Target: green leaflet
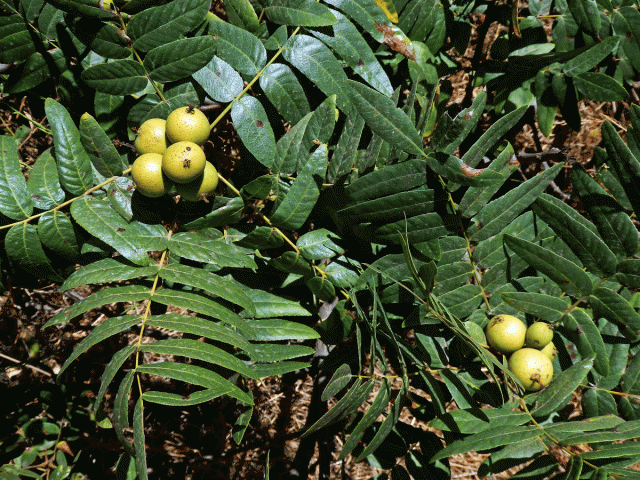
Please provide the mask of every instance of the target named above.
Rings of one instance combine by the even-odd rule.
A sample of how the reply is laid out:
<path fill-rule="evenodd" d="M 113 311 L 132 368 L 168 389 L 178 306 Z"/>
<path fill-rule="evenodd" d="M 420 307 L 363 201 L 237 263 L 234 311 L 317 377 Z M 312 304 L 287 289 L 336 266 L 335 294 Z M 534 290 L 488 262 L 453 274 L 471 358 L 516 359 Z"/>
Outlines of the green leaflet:
<path fill-rule="evenodd" d="M 232 104 L 231 115 L 235 127 L 244 144 L 260 163 L 269 168 L 273 165 L 274 158 L 276 151 L 276 146 L 274 134 L 268 118 L 263 106 L 257 99 L 251 96 L 244 96 Z"/>
<path fill-rule="evenodd" d="M 82 146 L 78 129 L 65 108 L 53 99 L 48 98 L 45 102 L 45 111 L 50 124 L 54 141 L 54 150 L 58 168 L 59 177 L 62 185 L 66 190 L 75 195 L 80 195 L 93 186 L 95 181 L 89 157 Z"/>
<path fill-rule="evenodd" d="M 326 6 L 318 3 L 312 0 L 280 0 L 270 2 L 264 11 L 268 19 L 275 23 L 286 25 L 314 27 L 334 25 L 337 21 Z"/>
<path fill-rule="evenodd" d="M 18 155 L 18 145 L 12 137 L 4 135 L 0 137 L 0 212 L 10 218 L 16 220 L 21 220 L 30 216 L 33 211 L 33 201 L 31 198 L 25 178 L 20 169 L 20 163 Z"/>

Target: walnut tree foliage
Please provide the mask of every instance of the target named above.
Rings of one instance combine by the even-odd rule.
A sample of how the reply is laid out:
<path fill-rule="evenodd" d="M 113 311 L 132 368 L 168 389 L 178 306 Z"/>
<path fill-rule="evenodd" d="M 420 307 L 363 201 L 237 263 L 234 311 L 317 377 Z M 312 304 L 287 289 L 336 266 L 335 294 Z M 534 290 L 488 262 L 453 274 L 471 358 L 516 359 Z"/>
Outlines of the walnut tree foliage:
<path fill-rule="evenodd" d="M 123 465 L 131 465 L 129 478 L 147 478 L 144 411 L 147 402 L 184 408 L 224 396 L 248 409 L 235 422 L 234 441 L 240 442 L 251 418 L 253 398 L 246 382 L 307 368 L 315 338 L 335 347 L 323 364 L 332 376 L 322 396 L 340 398 L 303 436 L 342 421 L 346 437 L 341 453 L 389 470 L 393 478 L 450 478 L 448 456 L 473 450 L 491 453 L 477 473 L 486 476 L 534 460 L 512 478 L 543 478 L 559 471 L 567 478 L 637 478 L 639 472 L 628 469 L 640 452 L 640 408 L 640 324 L 638 231 L 631 218 L 640 212 L 640 108 L 632 105 L 625 143 L 609 122 L 602 126 L 603 144 L 595 152 L 596 179 L 578 165 L 558 163 L 516 186 L 508 179 L 519 166 L 507 137 L 534 102 L 538 127 L 548 136 L 558 110 L 571 127 L 580 126 L 577 98 L 616 102 L 628 96 L 624 85 L 640 71 L 638 5 L 628 0 L 531 0 L 527 9 L 473 1 L 439 3 L 434 0 L 225 0 L 226 21 L 210 13 L 210 0 L 116 1 L 111 8 L 101 0 L 4 0 L 0 2 L 0 58 L 3 95 L 29 94 L 35 103 L 54 81 L 59 99 L 43 99 L 53 143 L 23 175 L 15 137 L 0 135 L 0 193 L 4 268 L 60 282 L 63 290 L 89 284 L 106 286 L 54 316 L 45 327 L 71 323 L 81 314 L 114 303 L 136 306 L 95 326 L 66 360 L 59 378 L 92 347 L 107 338 L 137 331 L 138 340 L 111 355 L 95 400 L 96 417 L 103 415 L 105 392 L 114 392 L 111 421 L 124 448 Z M 149 200 L 135 191 L 130 175 L 132 128 L 187 104 L 213 106 L 212 128 L 229 118 L 242 145 L 240 166 L 225 183 L 225 194 L 197 204 L 165 198 Z M 527 395 L 501 359 L 468 332 L 471 322 L 484 327 L 492 315 L 514 314 L 528 324 L 540 319 L 555 325 L 554 380 L 543 391 Z M 469 41 L 471 12 L 485 13 L 510 26 L 512 32 L 493 43 L 491 60 L 473 66 L 474 83 L 487 86 L 463 111 L 447 110 L 446 78 L 461 68 L 444 50 L 464 51 Z M 570 167 L 573 192 L 586 215 L 546 192 L 560 171 Z M 403 408 L 443 433 L 444 439 L 398 420 Z M 569 418 L 566 408 L 575 391 L 581 392 L 582 415 Z M 165 391 L 149 378 L 177 379 L 179 391 Z M 338 301 L 329 318 L 317 323 L 320 303 Z M 548 42 L 540 19 L 555 14 L 552 43 Z M 152 329 L 179 333 L 143 344 L 142 340 Z M 484 112 L 493 112 L 495 120 L 484 133 L 477 127 Z M 145 363 L 143 353 L 164 355 L 163 360 Z M 551 446 L 564 450 L 570 460 L 554 456 Z M 223 155 L 206 150 L 215 164 Z M 192 314 L 166 313 L 173 306 Z"/>

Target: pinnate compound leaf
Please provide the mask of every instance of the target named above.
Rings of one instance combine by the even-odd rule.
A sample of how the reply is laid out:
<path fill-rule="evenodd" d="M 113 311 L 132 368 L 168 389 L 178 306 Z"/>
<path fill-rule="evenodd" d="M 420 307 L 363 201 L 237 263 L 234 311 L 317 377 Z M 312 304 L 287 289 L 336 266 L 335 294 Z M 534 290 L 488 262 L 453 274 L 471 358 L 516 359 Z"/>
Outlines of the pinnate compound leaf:
<path fill-rule="evenodd" d="M 251 335 L 252 327 L 244 318 L 213 300 L 204 296 L 188 292 L 166 289 L 161 289 L 154 292 L 152 300 L 168 306 L 171 305 L 215 318 L 235 327 L 244 332 Z"/>
<path fill-rule="evenodd" d="M 102 175 L 106 177 L 122 175 L 123 169 L 123 164 L 120 155 L 110 139 L 96 120 L 90 114 L 86 113 L 82 115 L 80 122 L 80 137 L 84 148 L 97 171 Z"/>
<path fill-rule="evenodd" d="M 317 27 L 333 25 L 338 22 L 327 7 L 312 0 L 271 0 L 268 4 L 264 11 L 269 20 L 277 24 L 286 25 L 310 27 Z"/>
<path fill-rule="evenodd" d="M 256 268 L 256 264 L 246 253 L 236 246 L 226 244 L 219 240 L 214 240 L 197 233 L 181 232 L 171 237 L 166 247 L 178 256 L 199 262 L 208 263 L 213 263 L 225 267 L 239 267 Z"/>
<path fill-rule="evenodd" d="M 613 126 L 607 120 L 602 124 L 601 131 L 603 142 L 605 143 L 608 155 L 607 162 L 614 169 L 631 205 L 632 205 L 634 212 L 640 212 L 640 160 L 635 157 L 629 148 L 620 137 Z"/>
<path fill-rule="evenodd" d="M 597 102 L 614 102 L 621 101 L 627 98 L 629 94 L 623 85 L 610 76 L 603 73 L 595 72 L 585 72 L 573 77 L 573 83 L 580 93 L 586 97 Z"/>
<path fill-rule="evenodd" d="M 365 401 L 372 390 L 375 384 L 373 380 L 369 380 L 363 383 L 361 379 L 357 379 L 346 394 L 326 413 L 303 433 L 301 439 L 316 431 L 344 418 L 361 405 Z"/>
<path fill-rule="evenodd" d="M 416 155 L 422 155 L 422 140 L 418 132 L 407 114 L 397 108 L 392 99 L 358 82 L 348 80 L 347 83 L 351 88 L 349 95 L 359 114 L 364 118 L 365 122 L 371 129 L 376 134 L 393 146 L 408 153 Z"/>
<path fill-rule="evenodd" d="M 327 144 L 322 144 L 310 155 L 308 160 L 291 186 L 286 196 L 270 219 L 273 224 L 282 228 L 294 230 L 300 228 L 308 218 L 320 195 L 320 188 L 324 179 L 328 161 L 327 158 Z"/>
<path fill-rule="evenodd" d="M 595 274 L 611 275 L 615 272 L 616 258 L 614 254 L 600 237 L 595 226 L 572 208 L 553 196 L 542 193 L 532 205 L 533 212 L 542 218 L 553 230 L 572 250 L 588 270 Z"/>
<path fill-rule="evenodd" d="M 286 121 L 293 125 L 297 124 L 310 110 L 309 102 L 300 83 L 293 72 L 287 65 L 279 63 L 273 63 L 265 68 L 259 80 L 260 86 L 267 97 Z"/>
<path fill-rule="evenodd" d="M 241 374 L 244 376 L 258 380 L 260 378 L 254 376 L 254 371 L 246 364 L 241 360 L 230 353 L 210 344 L 191 339 L 183 338 L 178 339 L 167 339 L 145 344 L 140 347 L 140 351 L 149 352 L 165 355 L 172 355 L 195 359 L 218 365 Z"/>
<path fill-rule="evenodd" d="M 147 458 L 145 450 L 145 441 L 143 407 L 143 398 L 138 398 L 135 405 L 132 419 L 134 440 L 135 456 L 135 461 L 137 476 L 135 477 L 139 480 L 147 480 Z"/>
<path fill-rule="evenodd" d="M 89 335 L 84 338 L 81 342 L 77 344 L 70 356 L 67 358 L 58 375 L 62 374 L 70 364 L 82 354 L 101 341 L 114 335 L 118 334 L 139 323 L 141 320 L 141 315 L 124 315 L 126 316 L 114 317 L 109 318 L 95 327 L 93 329 Z"/>
<path fill-rule="evenodd" d="M 212 99 L 219 102 L 229 103 L 243 91 L 243 79 L 227 62 L 215 56 L 208 64 L 191 75 Z"/>
<path fill-rule="evenodd" d="M 179 332 L 186 333 L 228 344 L 248 352 L 253 352 L 253 347 L 246 338 L 230 328 L 220 323 L 215 322 L 197 317 L 178 314 L 164 314 L 162 315 L 150 316 L 145 323 L 146 326 L 172 330 Z"/>
<path fill-rule="evenodd" d="M 29 194 L 35 193 L 28 188 L 27 183 L 20 167 L 20 160 L 18 154 L 18 145 L 12 136 L 2 135 L 0 138 L 0 212 L 13 220 L 21 220 L 29 217 L 33 211 L 34 202 Z"/>
<path fill-rule="evenodd" d="M 137 50 L 146 52 L 154 48 L 178 39 L 199 25 L 203 20 L 211 4 L 211 0 L 174 0 L 164 5 L 148 8 L 134 15 L 127 24 L 127 34 L 133 41 L 133 47 Z"/>
<path fill-rule="evenodd" d="M 81 78 L 88 85 L 99 92 L 115 96 L 128 95 L 141 91 L 146 87 L 149 82 L 146 76 L 145 68 L 137 62 L 129 59 L 123 59 L 107 63 L 92 66 L 82 71 Z"/>
<path fill-rule="evenodd" d="M 591 369 L 593 365 L 593 358 L 583 360 L 557 375 L 555 375 L 552 381 L 537 397 L 535 408 L 531 410 L 531 414 L 537 417 L 543 417 L 549 415 L 565 406 L 570 399 L 573 393 L 583 381 L 587 374 Z"/>
<path fill-rule="evenodd" d="M 276 319 L 263 319 L 258 321 L 252 322 L 253 331 L 251 335 L 247 335 L 248 339 L 254 341 L 272 341 L 295 340 L 308 340 L 320 338 L 320 334 L 312 328 L 300 323 L 286 320 Z"/>
<path fill-rule="evenodd" d="M 71 213 L 75 221 L 90 233 L 112 247 L 129 260 L 139 265 L 148 265 L 153 261 L 148 257 L 145 243 L 130 226 L 111 206 L 107 200 L 85 196 L 72 203 Z"/>
<path fill-rule="evenodd" d="M 203 290 L 213 297 L 220 297 L 242 307 L 255 315 L 255 308 L 251 300 L 245 292 L 231 279 L 221 277 L 200 268 L 196 268 L 186 265 L 175 263 L 171 263 L 163 266 L 158 272 L 159 276 L 163 279 L 191 286 Z"/>
<path fill-rule="evenodd" d="M 245 95 L 233 103 L 231 110 L 231 116 L 233 123 L 240 138 L 245 146 L 256 158 L 261 164 L 268 168 L 272 167 L 276 150 L 276 145 L 274 133 L 264 108 L 260 102 L 254 97 Z"/>
<path fill-rule="evenodd" d="M 29 177 L 27 181 L 27 188 L 36 207 L 42 210 L 47 210 L 55 207 L 61 204 L 65 198 L 65 194 L 61 187 L 59 180 L 57 166 L 50 149 L 46 150 L 37 158 L 33 167 L 29 172 Z M 0 202 L 2 202 L 2 194 L 12 191 L 4 188 L 2 183 L 0 183 Z M 15 186 L 20 180 L 16 178 Z M 12 205 L 19 205 L 15 201 Z"/>
<path fill-rule="evenodd" d="M 75 317 L 88 311 L 108 304 L 120 302 L 135 302 L 145 300 L 150 297 L 150 292 L 148 287 L 137 285 L 131 285 L 120 287 L 111 287 L 107 289 L 101 290 L 73 304 L 51 318 L 42 328 L 46 328 L 57 324 L 71 321 Z"/>
<path fill-rule="evenodd" d="M 57 210 L 45 212 L 40 218 L 38 222 L 38 235 L 43 245 L 58 254 L 70 260 L 76 259 L 80 253 L 80 248 L 72 222 L 63 212 Z"/>
<path fill-rule="evenodd" d="M 542 433 L 536 426 L 500 426 L 502 427 L 489 428 L 461 440 L 457 440 L 438 452 L 431 458 L 431 462 L 460 453 L 465 453 L 474 450 L 479 451 L 486 450 L 526 440 L 540 436 Z"/>
<path fill-rule="evenodd" d="M 530 179 L 501 197 L 489 203 L 484 207 L 480 211 L 473 219 L 478 224 L 483 226 L 470 237 L 474 241 L 481 241 L 499 233 L 529 206 L 533 203 L 553 180 L 563 166 L 561 162 Z"/>
<path fill-rule="evenodd" d="M 55 157 L 58 165 L 59 177 L 63 187 L 73 195 L 81 195 L 93 186 L 94 178 L 90 160 L 81 143 L 79 132 L 70 115 L 64 107 L 50 97 L 45 100 L 45 112 L 51 128 L 54 141 L 54 147 Z"/>
<path fill-rule="evenodd" d="M 591 317 L 582 310 L 576 309 L 563 318 L 563 325 L 569 331 L 571 339 L 576 346 L 582 358 L 595 357 L 594 363 L 594 367 L 599 374 L 605 377 L 609 374 L 609 357 L 601 334 Z"/>
<path fill-rule="evenodd" d="M 296 35 L 288 40 L 283 51 L 284 58 L 313 82 L 327 96 L 336 95 L 339 108 L 347 115 L 352 107 L 349 98 L 349 87 L 346 75 L 341 65 L 330 50 L 318 39 L 305 35 Z"/>
<path fill-rule="evenodd" d="M 267 58 L 266 51 L 263 45 L 256 36 L 247 31 L 225 22 L 219 21 L 209 21 L 209 33 L 215 36 L 213 43 L 216 50 L 216 55 L 222 59 L 242 74 L 254 76 L 265 66 Z"/>
<path fill-rule="evenodd" d="M 367 411 L 353 430 L 345 443 L 339 455 L 338 460 L 343 459 L 357 447 L 365 432 L 375 421 L 379 415 L 383 413 L 390 400 L 391 394 L 391 386 L 388 378 L 384 378 L 381 384 L 375 399 L 367 410 Z"/>
<path fill-rule="evenodd" d="M 561 289 L 574 296 L 589 295 L 593 289 L 593 285 L 589 276 L 577 265 L 571 261 L 557 254 L 553 251 L 545 248 L 537 244 L 511 235 L 505 234 L 503 237 L 505 244 L 532 267 L 555 281 Z"/>
<path fill-rule="evenodd" d="M 204 387 L 212 392 L 216 392 L 217 396 L 228 395 L 247 404 L 253 404 L 252 399 L 242 390 L 221 376 L 205 368 L 190 364 L 185 364 L 169 362 L 161 362 L 159 363 L 143 365 L 138 367 L 136 371 L 140 373 L 145 373 L 173 379 Z"/>
<path fill-rule="evenodd" d="M 38 235 L 36 226 L 24 223 L 20 223 L 11 227 L 4 238 L 4 242 L 7 255 L 12 261 L 38 278 L 49 278 L 56 281 L 61 281 L 62 277 L 55 271 L 51 262 L 44 251 Z"/>
<path fill-rule="evenodd" d="M 352 378 L 351 370 L 348 364 L 343 364 L 338 367 L 327 384 L 322 394 L 321 399 L 323 402 L 334 396 L 344 388 L 345 388 Z"/>
<path fill-rule="evenodd" d="M 180 80 L 198 71 L 210 62 L 215 55 L 216 42 L 211 36 L 203 36 L 177 40 L 157 47 L 146 54 L 143 64 L 151 79 L 163 83 Z"/>

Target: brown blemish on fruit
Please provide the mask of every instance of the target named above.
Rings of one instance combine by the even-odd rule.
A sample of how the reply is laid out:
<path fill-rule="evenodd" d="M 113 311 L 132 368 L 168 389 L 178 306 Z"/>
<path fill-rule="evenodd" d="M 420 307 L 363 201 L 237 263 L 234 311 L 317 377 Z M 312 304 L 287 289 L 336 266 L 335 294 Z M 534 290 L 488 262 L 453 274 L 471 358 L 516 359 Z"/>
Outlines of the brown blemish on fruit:
<path fill-rule="evenodd" d="M 186 113 L 190 114 L 194 114 L 195 106 L 191 104 L 188 104 L 186 111 Z"/>
<path fill-rule="evenodd" d="M 191 160 L 187 158 L 186 157 L 183 161 L 183 168 L 190 168 Z"/>

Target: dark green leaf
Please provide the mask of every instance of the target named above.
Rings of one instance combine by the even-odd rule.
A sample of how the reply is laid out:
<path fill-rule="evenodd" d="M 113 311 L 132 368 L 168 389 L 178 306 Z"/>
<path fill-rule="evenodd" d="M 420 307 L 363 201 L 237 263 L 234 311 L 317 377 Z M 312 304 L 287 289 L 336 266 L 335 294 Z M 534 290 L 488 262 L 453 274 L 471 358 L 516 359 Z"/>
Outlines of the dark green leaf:
<path fill-rule="evenodd" d="M 64 200 L 65 194 L 60 185 L 56 163 L 51 153 L 51 147 L 40 154 L 32 168 L 29 172 L 29 177 L 27 181 L 27 188 L 36 207 L 42 210 L 53 208 L 61 204 Z M 0 183 L 0 205 L 5 203 L 2 200 L 3 194 L 12 192 Z M 15 182 L 11 183 L 14 188 L 21 181 L 16 177 Z M 0 210 L 6 215 L 13 218 L 3 210 Z M 13 205 L 18 206 L 18 203 L 14 201 Z M 2 177 L 0 177 L 0 182 L 2 182 Z"/>
<path fill-rule="evenodd" d="M 245 292 L 231 279 L 218 276 L 200 268 L 196 268 L 186 265 L 174 263 L 165 265 L 158 271 L 159 276 L 164 279 L 174 282 L 192 286 L 198 289 L 202 289 L 210 296 L 223 298 L 223 299 L 240 306 L 255 315 L 255 309 L 251 301 Z"/>
<path fill-rule="evenodd" d="M 255 97 L 249 96 L 244 96 L 233 103 L 231 110 L 231 117 L 237 132 L 246 148 L 252 153 L 261 164 L 268 168 L 272 167 L 276 149 L 275 137 L 268 118 L 263 106 Z"/>
<path fill-rule="evenodd" d="M 165 289 L 161 289 L 156 291 L 151 299 L 165 305 L 172 305 L 176 307 L 182 308 L 218 319 L 251 335 L 252 329 L 251 324 L 238 314 L 207 297 L 188 292 Z"/>
<path fill-rule="evenodd" d="M 589 277 L 578 265 L 548 249 L 542 247 L 535 243 L 520 238 L 505 234 L 503 238 L 506 245 L 531 266 L 547 276 L 557 283 L 559 287 L 568 293 L 575 296 L 588 295 L 593 291 L 593 285 Z"/>
<path fill-rule="evenodd" d="M 252 32 L 256 31 L 260 25 L 258 17 L 252 5 L 249 0 L 227 0 L 225 3 L 225 10 L 231 23 L 239 27 Z M 238 440 L 236 443 L 240 443 Z"/>
<path fill-rule="evenodd" d="M 344 458 L 358 445 L 365 432 L 375 421 L 381 413 L 383 413 L 390 400 L 391 394 L 391 386 L 388 378 L 383 378 L 378 392 L 374 400 L 356 426 L 351 432 L 349 437 L 344 444 L 342 449 L 338 457 L 338 461 Z"/>
<path fill-rule="evenodd" d="M 500 173 L 490 169 L 474 169 L 465 164 L 457 157 L 440 152 L 430 153 L 426 158 L 427 163 L 434 172 L 448 180 L 455 183 L 474 187 L 485 186 L 498 186 L 506 180 Z"/>
<path fill-rule="evenodd" d="M 13 220 L 20 220 L 28 218 L 32 214 L 34 202 L 29 194 L 35 193 L 27 189 L 27 183 L 20 167 L 20 160 L 18 156 L 18 145 L 14 139 L 10 136 L 2 135 L 0 138 L 0 212 Z M 54 191 L 53 194 L 59 197 L 59 193 Z"/>
<path fill-rule="evenodd" d="M 213 345 L 195 340 L 184 338 L 178 339 L 168 339 L 144 344 L 140 347 L 140 351 L 156 353 L 162 355 L 172 355 L 195 359 L 221 366 L 228 369 L 239 373 L 247 377 L 259 380 L 259 377 L 254 377 L 254 371 L 246 364 L 235 356 Z"/>
<path fill-rule="evenodd" d="M 134 352 L 136 345 L 130 345 L 123 348 L 114 354 L 105 369 L 101 379 L 100 388 L 94 400 L 93 406 L 94 411 L 98 412 L 102 410 L 102 406 L 101 404 L 107 389 L 121 367 L 130 355 Z"/>
<path fill-rule="evenodd" d="M 241 267 L 255 268 L 256 264 L 247 254 L 238 247 L 226 244 L 219 240 L 213 240 L 201 234 L 186 232 L 181 232 L 171 237 L 167 247 L 171 252 L 181 257 L 204 263 L 213 263 L 222 266 L 234 267 L 243 268 Z"/>
<path fill-rule="evenodd" d="M 309 326 L 296 322 L 278 319 L 263 319 L 252 322 L 253 332 L 246 337 L 253 341 L 272 341 L 305 340 L 316 339 L 320 337 L 319 333 Z"/>
<path fill-rule="evenodd" d="M 254 303 L 257 312 L 255 318 L 259 319 L 272 317 L 289 316 L 309 316 L 312 314 L 296 301 L 287 299 L 262 290 L 252 289 L 245 287 L 244 289 Z"/>
<path fill-rule="evenodd" d="M 352 376 L 350 368 L 348 364 L 343 364 L 339 367 L 338 367 L 327 384 L 322 394 L 321 399 L 323 402 L 334 396 L 344 388 L 351 380 Z"/>
<path fill-rule="evenodd" d="M 636 159 L 634 155 L 620 137 L 613 126 L 606 120 L 602 125 L 601 130 L 603 141 L 606 146 L 608 155 L 607 163 L 613 167 L 621 184 L 635 212 L 640 212 L 640 160 Z"/>
<path fill-rule="evenodd" d="M 317 296 L 318 298 L 327 302 L 332 301 L 335 297 L 335 289 L 333 285 L 327 278 L 319 277 L 313 277 L 306 281 L 307 288 L 309 288 L 313 295 Z"/>
<path fill-rule="evenodd" d="M 113 317 L 109 318 L 92 329 L 90 334 L 83 339 L 80 343 L 78 343 L 61 368 L 58 375 L 61 375 L 71 363 L 82 354 L 101 341 L 114 335 L 118 334 L 141 322 L 141 315 L 127 315 L 119 317 Z"/>
<path fill-rule="evenodd" d="M 81 143 L 79 132 L 67 110 L 55 100 L 48 98 L 45 102 L 45 112 L 51 128 L 54 141 L 55 157 L 58 165 L 59 177 L 63 187 L 74 195 L 81 195 L 93 186 L 94 178 L 90 160 Z"/>
<path fill-rule="evenodd" d="M 589 71 L 595 67 L 610 54 L 616 51 L 622 37 L 618 36 L 611 36 L 606 38 L 601 42 L 595 44 L 584 52 L 578 55 L 565 63 L 563 69 L 566 74 L 574 77 Z"/>
<path fill-rule="evenodd" d="M 58 254 L 70 260 L 76 259 L 80 253 L 80 249 L 74 228 L 72 223 L 66 215 L 60 211 L 51 211 L 43 213 L 38 222 L 38 235 L 43 245 Z"/>
<path fill-rule="evenodd" d="M 40 40 L 38 35 L 31 31 L 28 27 L 24 19 L 19 15 L 12 15 L 4 17 L 0 17 L 0 63 L 7 63 L 19 62 L 29 57 L 42 47 L 44 39 Z"/>
<path fill-rule="evenodd" d="M 192 74 L 194 79 L 205 91 L 213 100 L 226 103 L 230 102 L 243 91 L 243 79 L 228 63 L 214 55 L 214 58 L 203 68 Z"/>
<path fill-rule="evenodd" d="M 224 325 L 208 320 L 197 317 L 177 314 L 166 314 L 162 315 L 150 316 L 145 323 L 147 326 L 177 331 L 207 338 L 219 342 L 223 342 L 249 352 L 253 352 L 253 346 L 240 334 Z"/>
<path fill-rule="evenodd" d="M 39 278 L 50 278 L 58 281 L 62 281 L 60 275 L 56 273 L 51 262 L 46 255 L 38 235 L 36 226 L 25 223 L 19 223 L 10 228 L 4 239 L 4 244 L 7 255 L 10 260 Z"/>
<path fill-rule="evenodd" d="M 180 80 L 198 71 L 210 62 L 215 55 L 216 42 L 211 36 L 202 36 L 183 39 L 164 44 L 149 51 L 144 60 L 144 67 L 147 71 L 151 79 L 161 83 Z"/>
<path fill-rule="evenodd" d="M 146 52 L 154 48 L 181 38 L 185 34 L 192 30 L 202 22 L 211 4 L 210 0 L 175 0 L 166 4 L 146 9 L 132 17 L 127 25 L 127 34 L 133 41 L 133 47 L 137 50 Z"/>
<path fill-rule="evenodd" d="M 605 415 L 617 415 L 617 410 L 616 401 L 613 396 L 608 392 L 600 390 L 589 390 L 581 397 L 581 404 L 585 416 L 589 417 Z"/>
<path fill-rule="evenodd" d="M 589 270 L 595 274 L 601 274 L 612 275 L 615 271 L 616 257 L 599 236 L 596 227 L 572 208 L 554 197 L 543 193 L 531 206 L 536 215 L 540 216 L 571 249 Z"/>
<path fill-rule="evenodd" d="M 83 146 L 95 168 L 102 175 L 106 177 L 117 176 L 122 175 L 123 169 L 123 164 L 120 155 L 110 139 L 96 120 L 86 112 L 81 118 L 80 123 L 80 137 Z"/>
<path fill-rule="evenodd" d="M 216 392 L 216 396 L 228 395 L 246 404 L 253 404 L 252 398 L 239 388 L 221 376 L 205 368 L 190 364 L 182 364 L 170 362 L 161 362 L 159 363 L 142 365 L 137 368 L 137 372 L 150 374 L 173 379 L 204 387 L 212 392 Z"/>
<path fill-rule="evenodd" d="M 52 5 L 61 10 L 77 15 L 82 15 L 97 18 L 104 20 L 115 20 L 116 18 L 114 13 L 103 8 L 103 3 L 99 0 L 48 0 Z"/>
<path fill-rule="evenodd" d="M 141 91 L 148 85 L 149 81 L 146 76 L 145 68 L 137 62 L 129 59 L 124 59 L 92 66 L 82 71 L 81 79 L 92 88 L 100 92 L 112 95 L 126 95 L 135 93 Z"/>
<path fill-rule="evenodd" d="M 614 291 L 604 287 L 600 287 L 594 290 L 593 294 L 589 297 L 589 301 L 594 311 L 594 317 L 597 318 L 603 317 L 612 322 L 619 325 L 623 334 L 628 334 L 632 338 L 640 334 L 640 316 L 627 300 Z"/>
<path fill-rule="evenodd" d="M 303 257 L 311 261 L 330 258 L 343 253 L 344 249 L 335 243 L 335 241 L 340 241 L 340 238 L 329 230 L 322 228 L 323 229 L 314 230 L 305 234 L 297 240 L 297 245 Z"/>
<path fill-rule="evenodd" d="M 151 260 L 147 255 L 146 244 L 129 225 L 111 206 L 106 199 L 99 199 L 86 196 L 79 199 L 72 204 L 71 213 L 75 220 L 90 233 L 115 249 L 126 258 L 139 265 L 149 265 Z"/>
<path fill-rule="evenodd" d="M 279 63 L 273 63 L 265 68 L 259 80 L 260 86 L 269 100 L 276 108 L 283 118 L 292 125 L 297 124 L 310 110 L 309 102 L 300 83 L 293 72 L 287 65 Z"/>
<path fill-rule="evenodd" d="M 324 179 L 327 166 L 327 145 L 322 143 L 309 157 L 307 162 L 296 179 L 293 183 L 286 196 L 270 219 L 273 224 L 282 228 L 295 230 L 301 227 L 307 219 L 316 203 L 320 194 L 320 188 Z"/>
<path fill-rule="evenodd" d="M 338 105 L 346 115 L 350 112 L 351 106 L 348 93 L 350 91 L 346 75 L 341 65 L 329 49 L 321 41 L 306 35 L 296 35 L 288 40 L 283 51 L 284 58 L 312 81 L 327 96 L 336 95 Z"/>
<path fill-rule="evenodd" d="M 555 376 L 550 384 L 540 393 L 537 396 L 535 408 L 531 410 L 532 415 L 539 417 L 547 416 L 564 407 L 571 398 L 573 393 L 583 381 L 593 364 L 593 358 L 590 358 L 573 365 L 566 370 Z"/>
<path fill-rule="evenodd" d="M 572 312 L 563 318 L 563 323 L 565 327 L 570 333 L 570 337 L 578 349 L 578 351 L 583 358 L 595 357 L 594 366 L 597 372 L 606 377 L 609 372 L 609 357 L 602 337 L 597 327 L 590 316 L 582 310 L 577 309 Z"/>
<path fill-rule="evenodd" d="M 365 121 L 355 109 L 346 118 L 345 124 L 337 144 L 330 161 L 327 176 L 327 182 L 332 183 L 338 180 L 342 177 L 350 173 L 352 169 L 355 165 L 358 153 L 358 147 L 365 125 Z"/>
<path fill-rule="evenodd" d="M 573 77 L 573 82 L 575 86 L 582 95 L 597 102 L 615 102 L 625 100 L 628 96 L 628 92 L 620 83 L 611 77 L 603 73 L 593 72 L 585 72 Z"/>
<path fill-rule="evenodd" d="M 490 427 L 514 426 L 521 425 L 529 421 L 529 417 L 527 413 L 501 409 L 489 409 L 471 408 L 469 409 L 456 410 L 440 415 L 428 424 L 432 427 L 444 431 L 448 431 L 466 434 L 478 433 Z"/>
<path fill-rule="evenodd" d="M 42 53 L 37 52 L 32 55 L 14 71 L 10 75 L 5 85 L 5 93 L 16 93 L 28 90 L 38 85 L 47 80 L 57 76 L 68 69 L 65 56 L 60 48 L 49 52 Z"/>
<path fill-rule="evenodd" d="M 312 0 L 272 0 L 268 4 L 264 11 L 268 19 L 276 24 L 310 27 L 316 27 L 332 25 L 336 23 L 336 19 L 327 7 Z"/>
<path fill-rule="evenodd" d="M 209 21 L 209 33 L 215 37 L 213 44 L 216 50 L 216 55 L 233 67 L 234 69 L 243 74 L 254 76 L 265 66 L 267 57 L 265 48 L 256 36 L 247 31 L 222 21 Z"/>
<path fill-rule="evenodd" d="M 260 362 L 279 362 L 289 359 L 312 355 L 316 351 L 312 348 L 304 345 L 285 345 L 269 343 L 270 344 L 256 344 L 249 356 L 251 361 Z M 293 362 L 296 366 L 295 370 L 302 368 L 308 368 L 308 363 L 301 366 L 301 362 Z M 260 370 L 260 366 L 256 365 L 257 368 L 256 373 L 261 377 L 265 376 L 265 370 Z M 277 372 L 278 365 L 273 365 L 275 372 L 267 375 L 280 375 Z M 288 367 L 284 367 L 286 371 L 291 371 Z"/>
<path fill-rule="evenodd" d="M 419 134 L 408 116 L 402 110 L 398 109 L 393 101 L 388 97 L 360 83 L 349 80 L 348 84 L 351 88 L 349 93 L 351 100 L 366 123 L 377 135 L 397 148 L 411 154 L 422 155 L 422 142 Z"/>
<path fill-rule="evenodd" d="M 135 453 L 133 446 L 124 436 L 125 429 L 129 428 L 129 413 L 128 406 L 132 384 L 134 380 L 135 371 L 133 369 L 126 373 L 119 386 L 114 403 L 113 421 L 114 429 L 116 436 L 126 452 L 133 456 Z"/>
<path fill-rule="evenodd" d="M 73 304 L 51 318 L 42 328 L 46 328 L 61 323 L 70 321 L 77 316 L 88 311 L 99 307 L 105 305 L 118 302 L 135 302 L 149 299 L 150 295 L 149 288 L 141 285 L 130 285 L 121 287 L 113 287 L 99 291 Z"/>

